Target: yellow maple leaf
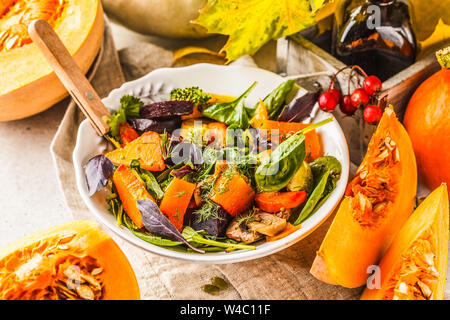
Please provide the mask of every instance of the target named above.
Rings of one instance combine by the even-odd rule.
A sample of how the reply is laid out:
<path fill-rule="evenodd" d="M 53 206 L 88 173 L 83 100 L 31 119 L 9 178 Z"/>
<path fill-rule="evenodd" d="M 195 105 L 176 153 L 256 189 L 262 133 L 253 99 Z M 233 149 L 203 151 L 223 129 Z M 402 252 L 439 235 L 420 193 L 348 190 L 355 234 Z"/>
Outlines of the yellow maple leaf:
<path fill-rule="evenodd" d="M 198 18 L 193 22 L 206 28 L 209 33 L 216 33 L 229 35 L 229 39 L 221 51 L 226 52 L 226 56 L 229 61 L 234 60 L 246 54 L 253 54 L 263 45 L 271 39 L 278 39 L 282 37 L 296 33 L 303 29 L 311 26 L 315 24 L 314 14 L 324 4 L 325 0 L 212 0 L 208 0 L 206 6 L 201 10 Z"/>

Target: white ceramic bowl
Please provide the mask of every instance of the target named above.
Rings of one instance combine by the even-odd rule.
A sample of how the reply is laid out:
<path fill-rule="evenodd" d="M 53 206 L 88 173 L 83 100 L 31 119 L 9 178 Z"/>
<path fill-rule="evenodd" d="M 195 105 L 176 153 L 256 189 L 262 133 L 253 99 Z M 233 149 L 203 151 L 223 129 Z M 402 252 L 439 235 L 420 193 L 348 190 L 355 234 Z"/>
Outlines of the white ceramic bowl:
<path fill-rule="evenodd" d="M 308 235 L 324 222 L 338 204 L 344 193 L 348 178 L 349 170 L 349 159 L 347 143 L 341 128 L 336 120 L 317 129 L 322 141 L 324 154 L 335 156 L 342 165 L 342 174 L 335 189 L 327 200 L 318 211 L 303 223 L 301 228 L 294 233 L 277 241 L 263 243 L 257 246 L 256 250 L 243 250 L 226 253 L 222 252 L 201 254 L 177 252 L 148 243 L 136 237 L 127 228 L 117 226 L 115 218 L 108 211 L 108 206 L 105 200 L 105 193 L 100 192 L 89 198 L 84 172 L 84 166 L 90 158 L 103 152 L 106 148 L 106 144 L 102 137 L 98 137 L 88 121 L 84 119 L 79 128 L 76 145 L 73 155 L 73 159 L 79 192 L 89 209 L 96 218 L 121 237 L 143 249 L 163 256 L 195 262 L 211 263 L 231 263 L 259 258 L 274 253 L 290 246 Z M 117 110 L 122 95 L 129 94 L 139 96 L 145 101 L 166 99 L 173 88 L 179 87 L 198 86 L 207 92 L 234 96 L 238 96 L 255 81 L 259 82 L 246 99 L 248 105 L 252 105 L 285 80 L 276 74 L 256 68 L 233 66 L 221 66 L 206 64 L 199 64 L 182 68 L 165 68 L 156 70 L 139 79 L 126 83 L 121 87 L 112 91 L 103 101 L 110 110 Z M 313 122 L 321 121 L 330 115 L 320 111 L 316 115 Z M 299 94 L 304 94 L 303 89 Z"/>

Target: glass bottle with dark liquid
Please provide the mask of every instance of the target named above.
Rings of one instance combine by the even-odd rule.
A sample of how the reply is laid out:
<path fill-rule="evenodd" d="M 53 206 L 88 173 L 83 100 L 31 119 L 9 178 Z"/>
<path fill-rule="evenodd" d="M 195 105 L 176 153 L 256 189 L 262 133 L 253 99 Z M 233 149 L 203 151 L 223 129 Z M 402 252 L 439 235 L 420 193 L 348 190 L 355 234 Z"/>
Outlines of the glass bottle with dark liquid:
<path fill-rule="evenodd" d="M 359 65 L 369 74 L 377 75 L 383 82 L 415 62 L 416 49 L 415 38 L 411 27 L 407 1 L 401 0 L 341 0 L 336 10 L 335 15 L 332 50 L 334 55 L 347 65 Z"/>

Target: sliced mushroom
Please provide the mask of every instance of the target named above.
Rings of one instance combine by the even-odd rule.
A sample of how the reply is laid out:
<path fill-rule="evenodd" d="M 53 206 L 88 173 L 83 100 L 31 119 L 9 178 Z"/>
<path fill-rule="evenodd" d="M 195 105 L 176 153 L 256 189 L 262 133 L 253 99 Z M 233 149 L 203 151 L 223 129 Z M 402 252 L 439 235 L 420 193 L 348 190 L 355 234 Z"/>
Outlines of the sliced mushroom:
<path fill-rule="evenodd" d="M 288 220 L 291 215 L 291 210 L 289 209 L 288 209 L 275 213 L 276 216 L 282 219 Z"/>
<path fill-rule="evenodd" d="M 228 237 L 237 241 L 243 242 L 246 243 L 251 243 L 256 241 L 262 238 L 262 234 L 259 233 L 255 231 L 249 229 L 246 223 L 241 223 L 234 219 L 230 224 L 227 229 L 226 233 Z"/>
<path fill-rule="evenodd" d="M 274 236 L 276 235 L 285 229 L 287 223 L 286 219 L 281 218 L 274 214 L 263 212 L 259 212 L 254 215 L 253 219 L 249 222 L 247 224 L 249 230 L 263 234 L 269 236 Z"/>

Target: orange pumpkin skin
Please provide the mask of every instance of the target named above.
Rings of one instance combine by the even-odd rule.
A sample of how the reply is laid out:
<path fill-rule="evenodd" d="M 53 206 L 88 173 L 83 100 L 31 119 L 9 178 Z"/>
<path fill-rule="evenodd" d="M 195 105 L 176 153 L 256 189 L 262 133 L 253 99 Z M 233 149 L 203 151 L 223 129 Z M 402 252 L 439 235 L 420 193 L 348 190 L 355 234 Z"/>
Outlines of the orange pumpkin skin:
<path fill-rule="evenodd" d="M 69 94 L 38 49 L 31 41 L 26 30 L 29 17 L 42 18 L 49 21 L 83 72 L 87 72 L 97 56 L 103 40 L 104 24 L 103 9 L 100 0 L 68 0 L 64 1 L 38 0 L 24 1 L 26 0 L 4 2 L 0 7 L 1 15 L 0 20 L 9 18 L 12 24 L 8 25 L 9 21 L 4 23 L 5 27 L 18 30 L 23 30 L 23 34 L 12 48 L 5 50 L 0 43 L 0 78 L 2 82 L 0 86 L 0 121 L 7 121 L 25 118 L 43 111 L 60 101 Z M 24 6 L 29 12 L 20 19 L 19 15 L 11 17 L 7 14 L 14 12 L 13 7 Z M 22 13 L 26 11 L 18 11 Z"/>
<path fill-rule="evenodd" d="M 48 256 L 54 255 L 58 257 L 55 261 L 60 261 L 66 256 L 74 256 L 81 259 L 88 257 L 93 258 L 103 270 L 98 276 L 103 284 L 101 300 L 135 300 L 140 299 L 140 292 L 134 272 L 128 260 L 116 243 L 93 222 L 85 220 L 66 223 L 32 234 L 17 241 L 0 248 L 0 299 L 22 298 L 33 297 L 37 293 L 24 292 L 26 287 L 32 288 L 38 291 L 44 289 L 41 285 L 44 279 L 32 279 L 37 273 L 32 270 L 24 277 L 23 283 L 16 283 L 7 280 L 23 265 L 30 261 L 34 255 L 46 252 Z M 47 276 L 52 274 L 54 266 L 50 264 L 41 264 L 36 267 L 40 274 Z"/>
<path fill-rule="evenodd" d="M 392 299 L 392 283 L 396 283 L 398 274 L 408 250 L 419 240 L 429 239 L 434 252 L 434 259 L 435 267 L 438 273 L 438 278 L 432 289 L 431 300 L 442 300 L 444 297 L 445 281 L 446 277 L 449 234 L 449 204 L 447 186 L 443 184 L 432 192 L 418 207 L 405 224 L 382 259 L 379 265 L 379 274 L 381 278 L 379 288 L 366 288 L 361 297 L 362 300 L 373 300 Z"/>
<path fill-rule="evenodd" d="M 435 189 L 443 182 L 450 184 L 450 77 L 450 70 L 443 68 L 423 82 L 415 92 L 411 98 L 407 107 L 404 119 L 404 123 L 413 145 L 417 161 L 419 173 L 419 179 L 431 190 Z"/>
<path fill-rule="evenodd" d="M 366 223 L 354 208 L 352 204 L 356 197 L 350 195 L 345 197 L 340 205 L 336 215 L 318 251 L 310 271 L 315 277 L 324 282 L 351 288 L 359 287 L 365 284 L 368 276 L 367 269 L 370 265 L 376 264 L 390 245 L 394 237 L 411 213 L 414 205 L 417 185 L 416 164 L 412 146 L 406 131 L 397 119 L 393 110 L 389 107 L 385 111 L 379 124 L 369 144 L 368 151 L 356 174 L 363 168 L 372 166 L 374 152 L 377 148 L 378 142 L 388 136 L 396 143 L 400 160 L 392 168 L 389 173 L 395 185 L 389 187 L 394 189 L 393 196 L 378 219 L 375 223 Z M 353 185 L 352 181 L 349 188 Z"/>

